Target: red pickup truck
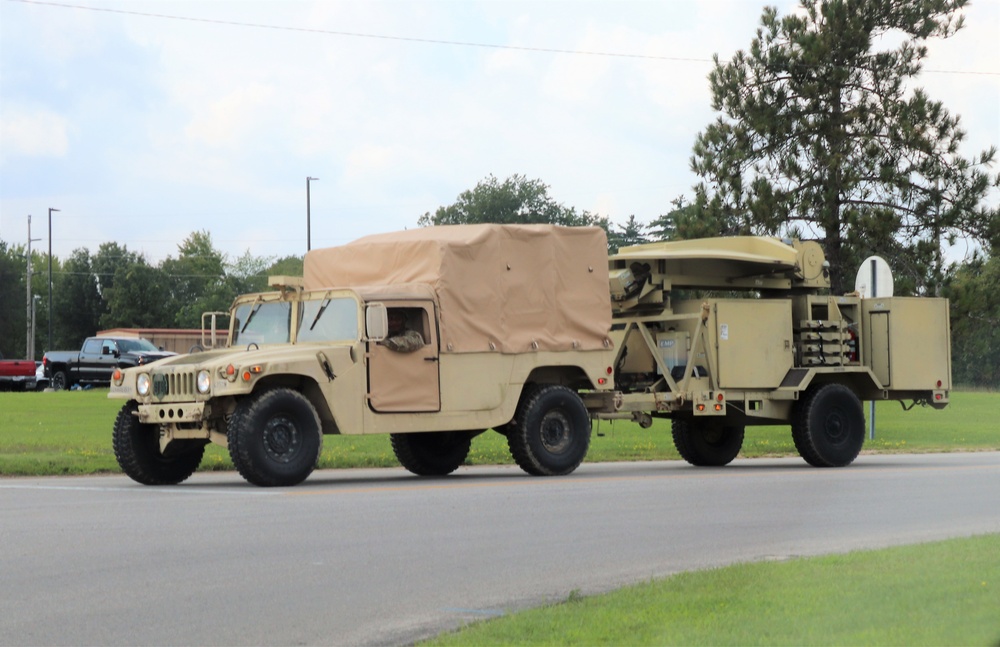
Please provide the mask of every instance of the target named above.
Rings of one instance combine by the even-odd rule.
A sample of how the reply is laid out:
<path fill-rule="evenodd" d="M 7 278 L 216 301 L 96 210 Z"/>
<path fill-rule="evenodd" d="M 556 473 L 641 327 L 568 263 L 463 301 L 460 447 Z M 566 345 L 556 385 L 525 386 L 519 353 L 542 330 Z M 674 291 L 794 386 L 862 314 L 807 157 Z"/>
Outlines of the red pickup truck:
<path fill-rule="evenodd" d="M 34 390 L 36 386 L 36 365 L 34 361 L 30 360 L 4 360 L 2 354 L 0 354 L 0 390 L 15 390 L 19 391 L 28 390 Z"/>

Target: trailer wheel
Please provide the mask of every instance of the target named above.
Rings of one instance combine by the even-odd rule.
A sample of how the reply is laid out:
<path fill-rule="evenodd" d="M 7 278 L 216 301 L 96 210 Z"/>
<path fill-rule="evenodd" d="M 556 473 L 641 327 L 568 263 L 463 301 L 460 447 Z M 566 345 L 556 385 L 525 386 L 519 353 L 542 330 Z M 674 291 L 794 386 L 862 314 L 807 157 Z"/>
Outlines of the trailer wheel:
<path fill-rule="evenodd" d="M 171 485 L 180 483 L 193 474 L 201 462 L 205 449 L 205 443 L 197 441 L 176 441 L 168 445 L 165 453 L 160 452 L 157 425 L 141 424 L 135 414 L 138 408 L 137 402 L 129 401 L 120 410 L 115 421 L 113 435 L 113 446 L 116 459 L 123 472 L 135 481 L 145 485 Z"/>
<path fill-rule="evenodd" d="M 714 421 L 703 424 L 684 419 L 672 419 L 672 436 L 675 447 L 683 459 L 692 465 L 706 467 L 727 465 L 736 458 L 743 444 L 745 429 L 743 425 L 725 425 Z"/>
<path fill-rule="evenodd" d="M 422 476 L 444 476 L 456 470 L 465 460 L 470 450 L 473 433 L 466 431 L 453 431 L 451 432 L 430 432 L 399 434 L 391 434 L 391 443 L 394 453 L 401 465 L 414 474 Z"/>
<path fill-rule="evenodd" d="M 302 482 L 312 473 L 318 461 L 322 445 L 322 431 L 318 414 L 309 400 L 296 391 L 285 388 L 276 388 L 248 397 L 240 402 L 229 421 L 227 435 L 229 453 L 238 471 L 249 482 L 262 487 L 291 486 Z"/>
<path fill-rule="evenodd" d="M 795 445 L 802 458 L 814 467 L 842 467 L 850 464 L 858 456 L 864 441 L 864 416 L 860 399 L 847 387 L 840 384 L 827 384 L 808 390 L 805 398 L 799 402 L 793 415 L 792 434 Z"/>
<path fill-rule="evenodd" d="M 526 473 L 538 476 L 565 475 L 573 472 L 583 460 L 589 447 L 591 425 L 588 411 L 579 396 L 573 391 L 563 386 L 553 385 L 530 390 L 524 397 L 518 408 L 515 420 L 507 425 L 508 446 L 515 461 Z"/>
<path fill-rule="evenodd" d="M 52 389 L 57 391 L 66 390 L 69 386 L 68 378 L 66 372 L 62 370 L 53 372 L 50 383 Z"/>

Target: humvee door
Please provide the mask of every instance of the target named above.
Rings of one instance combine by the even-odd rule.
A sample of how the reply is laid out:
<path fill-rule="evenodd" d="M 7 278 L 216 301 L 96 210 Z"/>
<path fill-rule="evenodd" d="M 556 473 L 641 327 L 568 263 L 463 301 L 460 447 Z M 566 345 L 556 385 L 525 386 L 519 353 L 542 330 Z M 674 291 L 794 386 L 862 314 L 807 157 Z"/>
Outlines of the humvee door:
<path fill-rule="evenodd" d="M 386 302 L 388 311 L 401 310 L 406 316 L 408 330 L 415 330 L 422 337 L 424 344 L 411 352 L 403 352 L 392 350 L 383 343 L 369 343 L 368 399 L 371 408 L 378 412 L 434 412 L 440 410 L 439 347 L 433 303 L 425 301 L 407 301 L 403 302 Z"/>

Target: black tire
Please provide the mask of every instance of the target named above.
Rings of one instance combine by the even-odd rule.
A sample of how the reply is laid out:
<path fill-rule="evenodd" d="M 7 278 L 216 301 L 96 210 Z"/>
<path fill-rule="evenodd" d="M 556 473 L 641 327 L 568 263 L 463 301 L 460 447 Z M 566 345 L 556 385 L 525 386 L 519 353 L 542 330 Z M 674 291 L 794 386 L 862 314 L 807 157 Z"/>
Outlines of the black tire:
<path fill-rule="evenodd" d="M 58 391 L 65 390 L 70 387 L 66 371 L 58 370 L 53 373 L 51 378 L 50 385 L 52 389 Z"/>
<path fill-rule="evenodd" d="M 555 385 L 532 389 L 524 394 L 518 408 L 515 420 L 507 425 L 507 437 L 509 450 L 516 463 L 528 474 L 539 476 L 565 475 L 574 471 L 584 459 L 589 448 L 591 425 L 588 411 L 578 395 L 567 387 Z"/>
<path fill-rule="evenodd" d="M 676 419 L 672 419 L 672 436 L 675 447 L 683 459 L 692 465 L 704 467 L 720 467 L 728 464 L 737 457 L 743 444 L 745 429 L 743 425 L 726 425 L 719 421 Z"/>
<path fill-rule="evenodd" d="M 123 406 L 116 418 L 113 435 L 113 446 L 116 459 L 123 472 L 135 481 L 145 485 L 175 485 L 185 480 L 195 472 L 201 462 L 205 449 L 205 442 L 189 440 L 170 442 L 165 453 L 160 453 L 158 429 L 156 425 L 141 424 L 135 413 L 138 407 L 137 402 L 131 401 Z"/>
<path fill-rule="evenodd" d="M 453 431 L 451 432 L 427 432 L 390 435 L 392 448 L 401 465 L 414 474 L 422 476 L 444 476 L 456 470 L 465 460 L 470 450 L 473 433 L 466 431 Z"/>
<path fill-rule="evenodd" d="M 238 471 L 249 482 L 262 487 L 291 486 L 303 482 L 317 466 L 322 446 L 322 431 L 318 414 L 309 400 L 296 391 L 285 388 L 276 388 L 248 397 L 238 404 L 228 424 L 227 437 L 229 453 Z"/>
<path fill-rule="evenodd" d="M 843 467 L 853 462 L 860 452 L 864 442 L 865 426 L 862 404 L 853 391 L 841 384 L 828 384 L 808 389 L 804 399 L 799 401 L 793 414 L 792 431 L 794 443 L 801 457 L 814 467 Z"/>

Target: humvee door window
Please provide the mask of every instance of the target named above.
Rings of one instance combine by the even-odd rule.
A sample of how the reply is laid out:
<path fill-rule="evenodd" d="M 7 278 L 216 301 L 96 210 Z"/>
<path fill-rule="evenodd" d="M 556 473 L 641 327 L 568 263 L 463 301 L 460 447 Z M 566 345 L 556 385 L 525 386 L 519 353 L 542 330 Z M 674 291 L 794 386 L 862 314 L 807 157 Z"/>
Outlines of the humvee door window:
<path fill-rule="evenodd" d="M 307 301 L 303 302 L 303 311 L 300 321 L 300 327 L 297 337 L 297 342 L 328 341 L 354 341 L 358 339 L 358 302 L 352 298 L 341 297 Z"/>

